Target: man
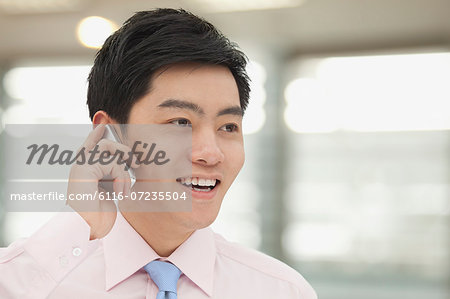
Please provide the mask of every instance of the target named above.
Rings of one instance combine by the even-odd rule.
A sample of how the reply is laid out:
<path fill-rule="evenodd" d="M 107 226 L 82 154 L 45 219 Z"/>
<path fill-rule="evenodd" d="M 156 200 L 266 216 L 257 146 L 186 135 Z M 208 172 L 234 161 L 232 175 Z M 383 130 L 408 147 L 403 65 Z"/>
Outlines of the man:
<path fill-rule="evenodd" d="M 125 146 L 102 138 L 106 124 L 153 124 L 192 127 L 192 177 L 186 178 L 192 192 L 192 210 L 188 212 L 139 212 L 125 211 L 109 212 L 114 206 L 102 204 L 100 212 L 60 213 L 29 239 L 14 243 L 9 247 L 0 251 L 0 298 L 172 298 L 189 299 L 212 298 L 316 298 L 314 291 L 301 275 L 283 263 L 256 251 L 243 248 L 227 241 L 207 227 L 216 219 L 223 197 L 240 170 L 244 162 L 242 119 L 249 97 L 248 77 L 245 72 L 246 57 L 209 23 L 183 10 L 159 9 L 137 13 L 107 40 L 97 56 L 89 78 L 88 104 L 94 128 L 83 146 L 88 150 L 97 145 L 111 152 Z M 127 170 L 114 166 L 74 166 L 71 172 L 69 194 L 77 178 L 87 178 L 93 182 L 89 187 L 98 188 L 98 181 L 109 174 L 115 179 L 114 190 L 127 192 L 131 184 Z M 210 187 L 200 186 L 200 180 L 208 180 Z M 138 168 L 138 162 L 134 159 L 129 167 Z"/>

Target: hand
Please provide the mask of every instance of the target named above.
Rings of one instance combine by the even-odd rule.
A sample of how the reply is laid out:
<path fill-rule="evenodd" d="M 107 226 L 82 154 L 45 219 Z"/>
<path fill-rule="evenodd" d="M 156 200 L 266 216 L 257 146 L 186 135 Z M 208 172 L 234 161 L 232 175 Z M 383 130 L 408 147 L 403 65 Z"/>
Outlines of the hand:
<path fill-rule="evenodd" d="M 111 162 L 104 165 L 100 163 L 88 163 L 89 160 L 94 161 L 98 159 L 102 153 L 107 152 L 111 155 L 118 150 L 124 153 L 123 159 L 128 161 L 131 148 L 123 144 L 102 138 L 105 131 L 105 125 L 100 124 L 89 135 L 82 146 L 78 151 L 85 151 L 85 163 L 80 164 L 74 163 L 70 171 L 68 189 L 68 195 L 76 196 L 83 196 L 86 198 L 93 198 L 93 200 L 70 200 L 66 202 L 91 226 L 90 239 L 102 238 L 110 231 L 115 221 L 116 215 L 116 208 L 114 203 L 110 200 L 100 200 L 102 191 L 103 198 L 107 197 L 105 192 L 109 192 L 109 197 L 111 197 L 113 191 L 117 194 L 130 194 L 131 180 L 129 174 L 125 169 L 125 165 L 117 163 L 118 156 Z M 113 179 L 113 190 L 107 190 L 99 187 L 99 181 L 106 177 Z M 136 157 L 132 155 L 130 167 L 135 168 L 139 167 Z M 95 155 L 94 159 L 90 159 L 91 152 L 98 144 L 98 150 Z"/>

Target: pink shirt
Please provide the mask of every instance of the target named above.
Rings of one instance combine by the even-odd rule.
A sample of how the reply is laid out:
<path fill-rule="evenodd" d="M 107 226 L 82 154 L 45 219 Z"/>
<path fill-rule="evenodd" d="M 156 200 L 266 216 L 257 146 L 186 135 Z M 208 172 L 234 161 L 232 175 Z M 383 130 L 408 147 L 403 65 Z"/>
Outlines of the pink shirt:
<path fill-rule="evenodd" d="M 55 299 L 104 298 L 131 299 L 156 298 L 158 289 L 142 267 L 154 259 L 162 259 L 142 238 L 122 216 L 119 212 L 115 223 L 109 234 L 102 239 L 89 241 L 90 227 L 76 212 L 60 212 L 30 238 L 16 241 L 7 248 L 0 248 L 0 298 L 38 299 L 43 298 Z M 174 264 L 183 272 L 177 286 L 179 299 L 224 298 L 236 299 L 263 298 L 294 298 L 313 299 L 317 297 L 313 289 L 299 273 L 281 262 L 266 255 L 227 241 L 208 227 L 195 232 L 166 259 Z"/>

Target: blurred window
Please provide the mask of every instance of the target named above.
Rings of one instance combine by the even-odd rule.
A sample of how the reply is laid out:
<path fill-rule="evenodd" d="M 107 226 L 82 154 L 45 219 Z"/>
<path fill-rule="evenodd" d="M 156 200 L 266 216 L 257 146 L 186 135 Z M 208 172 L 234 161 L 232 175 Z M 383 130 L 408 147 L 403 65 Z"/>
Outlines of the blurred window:
<path fill-rule="evenodd" d="M 1 116 L 0 132 L 4 124 L 28 124 L 51 123 L 56 124 L 61 123 L 72 124 L 89 123 L 88 111 L 86 105 L 87 79 L 90 69 L 90 65 L 61 65 L 59 66 L 22 66 L 13 68 L 6 73 L 3 80 L 3 85 L 10 104 Z M 54 213 L 38 212 L 29 213 L 23 212 L 10 212 L 3 215 L 4 219 L 0 216 L 3 223 L 0 224 L 0 246 L 6 246 L 17 239 L 30 236 L 34 231 L 51 218 Z"/>
<path fill-rule="evenodd" d="M 87 65 L 76 66 L 31 66 L 17 67 L 10 70 L 5 76 L 4 81 L 4 85 L 6 93 L 13 101 L 11 106 L 4 112 L 3 123 L 26 123 L 30 124 L 37 123 L 88 123 L 89 120 L 86 103 L 87 85 L 87 78 L 91 67 Z"/>
<path fill-rule="evenodd" d="M 311 58 L 298 61 L 294 77 L 285 90 L 286 108 L 285 112 L 290 156 L 287 171 L 286 198 L 288 222 L 284 235 L 284 247 L 289 258 L 302 267 L 316 273 L 323 285 L 320 289 L 322 298 L 392 298 L 393 290 L 397 290 L 398 298 L 446 298 L 449 273 L 449 228 L 450 106 L 450 53 L 428 53 L 424 54 Z M 392 287 L 383 293 L 373 281 Z M 405 287 L 402 282 L 415 280 L 419 283 Z M 355 281 L 360 281 L 366 287 L 355 286 Z M 349 289 L 354 295 L 361 291 L 361 296 L 349 296 Z"/>

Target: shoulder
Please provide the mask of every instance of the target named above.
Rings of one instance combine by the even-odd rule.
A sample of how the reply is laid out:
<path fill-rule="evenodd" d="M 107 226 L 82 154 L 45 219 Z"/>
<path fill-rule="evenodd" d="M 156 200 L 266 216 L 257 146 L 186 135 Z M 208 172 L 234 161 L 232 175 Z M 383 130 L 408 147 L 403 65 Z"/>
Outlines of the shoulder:
<path fill-rule="evenodd" d="M 22 238 L 17 240 L 12 243 L 7 247 L 3 248 L 0 248 L 0 264 L 5 263 L 13 259 L 23 253 L 24 249 L 24 245 L 27 240 L 26 238 Z"/>
<path fill-rule="evenodd" d="M 36 259 L 36 261 L 40 261 L 46 259 L 50 256 L 54 256 L 58 257 L 62 253 L 71 249 L 70 245 L 76 244 L 80 246 L 89 242 L 89 234 L 90 228 L 78 214 L 74 212 L 60 212 L 54 214 L 50 219 L 35 231 L 32 235 L 27 238 L 20 239 L 14 242 L 6 248 L 0 248 L 0 263 L 9 261 L 19 256 L 24 252 Z"/>
<path fill-rule="evenodd" d="M 220 234 L 214 233 L 215 241 L 218 255 L 239 267 L 245 268 L 265 280 L 273 281 L 274 283 L 285 282 L 293 286 L 305 298 L 317 298 L 314 290 L 301 274 L 294 269 L 282 262 L 270 256 L 256 250 L 248 248 L 233 242 L 230 242 L 221 236 Z"/>

